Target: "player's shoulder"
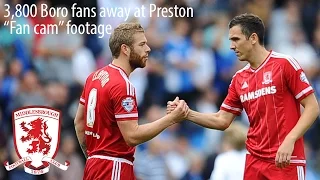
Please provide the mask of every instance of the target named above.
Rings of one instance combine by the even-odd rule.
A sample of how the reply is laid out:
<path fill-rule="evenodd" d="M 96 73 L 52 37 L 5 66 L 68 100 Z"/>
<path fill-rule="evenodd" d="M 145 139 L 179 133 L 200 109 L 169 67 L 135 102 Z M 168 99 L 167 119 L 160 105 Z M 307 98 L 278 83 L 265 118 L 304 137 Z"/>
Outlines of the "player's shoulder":
<path fill-rule="evenodd" d="M 110 64 L 106 67 L 107 69 L 110 74 L 110 80 L 112 80 L 112 84 L 116 86 L 125 86 L 129 83 L 129 79 L 125 72 L 121 68 L 111 64 Z"/>
<path fill-rule="evenodd" d="M 270 54 L 270 58 L 274 61 L 275 61 L 279 64 L 285 66 L 289 65 L 293 67 L 297 70 L 301 68 L 299 64 L 295 58 L 294 57 L 287 54 L 280 53 L 278 52 L 272 51 L 271 56 Z"/>
<path fill-rule="evenodd" d="M 108 68 L 112 76 L 112 77 L 109 78 L 112 79 L 112 83 L 110 87 L 111 92 L 121 92 L 131 96 L 134 96 L 135 92 L 135 89 L 133 85 L 130 81 L 129 78 L 123 69 L 121 69 L 121 68 L 111 64 L 109 64 Z"/>
<path fill-rule="evenodd" d="M 113 83 L 111 84 L 121 84 L 125 83 L 127 79 L 128 79 L 126 75 L 123 71 L 123 70 L 111 64 L 108 65 L 96 70 L 96 71 L 92 73 L 92 78 L 99 78 L 101 76 L 108 76 L 109 80 Z"/>
<path fill-rule="evenodd" d="M 115 67 L 113 68 L 109 65 L 108 65 L 94 71 L 87 77 L 86 84 L 93 81 L 97 80 L 109 82 L 107 87 L 114 86 L 125 85 L 126 83 L 125 75 L 122 75 L 121 71 L 120 71 Z"/>
<path fill-rule="evenodd" d="M 270 59 L 279 61 L 281 63 L 286 63 L 291 59 L 293 59 L 293 57 L 289 55 L 281 53 L 274 51 L 272 51 L 270 55 Z"/>
<path fill-rule="evenodd" d="M 250 70 L 250 64 L 249 63 L 247 64 L 241 69 L 235 72 L 234 77 L 233 75 L 233 79 L 237 77 L 239 77 L 245 73 L 249 70 Z"/>

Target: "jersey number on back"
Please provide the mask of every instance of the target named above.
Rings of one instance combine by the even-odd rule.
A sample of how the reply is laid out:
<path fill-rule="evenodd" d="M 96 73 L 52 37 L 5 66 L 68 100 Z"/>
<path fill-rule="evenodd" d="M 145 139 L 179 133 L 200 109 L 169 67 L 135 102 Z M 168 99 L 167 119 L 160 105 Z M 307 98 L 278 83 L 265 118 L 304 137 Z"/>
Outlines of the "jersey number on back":
<path fill-rule="evenodd" d="M 87 126 L 93 128 L 93 127 L 95 120 L 95 111 L 97 100 L 97 89 L 93 88 L 93 90 L 92 88 L 89 94 L 87 110 Z"/>

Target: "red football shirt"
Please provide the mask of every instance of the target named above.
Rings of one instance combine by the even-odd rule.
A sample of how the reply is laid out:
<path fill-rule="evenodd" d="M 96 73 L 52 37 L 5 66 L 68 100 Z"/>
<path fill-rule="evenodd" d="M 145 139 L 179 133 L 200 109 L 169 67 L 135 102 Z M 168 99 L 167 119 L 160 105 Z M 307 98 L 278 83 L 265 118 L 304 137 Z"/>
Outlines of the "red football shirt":
<path fill-rule="evenodd" d="M 293 128 L 297 123 L 301 115 L 300 106 L 300 101 L 307 96 L 314 92 L 298 62 L 293 58 L 289 56 L 271 51 L 269 55 L 263 63 L 256 69 L 252 69 L 249 64 L 235 74 L 229 87 L 228 94 L 220 109 L 239 115 L 243 108 L 248 116 L 250 124 L 248 132 L 246 144 L 248 152 L 253 155 L 264 159 L 274 161 L 278 149 L 286 136 Z M 305 163 L 304 144 L 303 137 L 296 141 L 292 157 L 291 163 Z"/>
<path fill-rule="evenodd" d="M 86 125 L 85 130 L 87 149 L 88 156 L 97 155 L 102 155 L 127 159 L 133 161 L 133 156 L 136 149 L 127 145 L 123 137 L 117 124 L 117 121 L 126 120 L 138 120 L 138 113 L 136 101 L 135 89 L 129 80 L 125 72 L 120 68 L 111 64 L 94 72 L 88 77 L 82 94 L 79 102 L 85 106 L 85 117 Z"/>

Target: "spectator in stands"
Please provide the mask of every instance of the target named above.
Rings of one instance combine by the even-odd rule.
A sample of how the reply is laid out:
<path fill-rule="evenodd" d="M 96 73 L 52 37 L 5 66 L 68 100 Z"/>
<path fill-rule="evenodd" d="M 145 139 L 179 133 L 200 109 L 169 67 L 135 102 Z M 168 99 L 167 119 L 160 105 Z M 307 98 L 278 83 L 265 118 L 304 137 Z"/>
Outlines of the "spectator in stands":
<path fill-rule="evenodd" d="M 61 162 L 65 162 L 66 160 L 70 162 L 70 165 L 67 171 L 67 174 L 65 171 L 61 171 L 61 169 L 56 168 L 58 167 L 52 166 L 50 167 L 50 171 L 46 174 L 48 178 L 48 180 L 70 180 L 72 179 L 77 180 L 81 180 L 83 177 L 84 162 L 82 160 L 79 154 L 76 153 L 76 142 L 75 137 L 70 134 L 64 134 L 62 138 L 61 139 L 61 144 L 60 149 L 56 157 L 55 158 L 56 161 Z"/>
<path fill-rule="evenodd" d="M 36 57 L 35 62 L 36 67 L 39 72 L 42 81 L 57 81 L 63 83 L 67 85 L 71 85 L 75 83 L 74 77 L 70 74 L 70 70 L 72 70 L 72 58 L 75 52 L 81 47 L 83 42 L 82 38 L 79 34 L 75 34 L 67 33 L 67 28 L 66 23 L 70 20 L 70 16 L 64 17 L 61 14 L 54 18 L 57 25 L 61 21 L 66 22 L 62 25 L 59 25 L 58 34 L 50 33 L 52 34 L 47 34 L 39 41 L 38 57 Z"/>
<path fill-rule="evenodd" d="M 171 179 L 170 171 L 169 170 L 165 161 L 165 159 L 163 153 L 163 143 L 158 136 L 147 143 L 148 148 L 144 150 L 136 153 L 135 163 L 134 164 L 136 176 L 138 180 L 167 180 Z"/>
<path fill-rule="evenodd" d="M 210 180 L 242 180 L 244 175 L 245 163 L 246 155 L 245 144 L 247 132 L 247 127 L 235 120 L 225 132 L 223 137 L 222 144 L 222 153 L 218 155 L 215 161 L 214 169 L 211 176 Z"/>

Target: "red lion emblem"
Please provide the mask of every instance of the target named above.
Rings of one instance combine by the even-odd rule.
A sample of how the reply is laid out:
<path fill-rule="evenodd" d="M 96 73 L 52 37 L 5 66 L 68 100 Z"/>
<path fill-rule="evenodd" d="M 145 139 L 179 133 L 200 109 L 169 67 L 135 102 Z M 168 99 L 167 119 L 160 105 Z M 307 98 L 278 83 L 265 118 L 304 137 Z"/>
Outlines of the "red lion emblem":
<path fill-rule="evenodd" d="M 20 140 L 23 142 L 30 141 L 32 142 L 28 145 L 32 147 L 26 150 L 30 154 L 39 152 L 44 154 L 42 155 L 47 155 L 49 151 L 51 146 L 50 143 L 52 139 L 47 132 L 48 127 L 45 120 L 44 119 L 38 118 L 37 119 L 30 122 L 28 124 L 31 128 L 26 127 L 26 123 L 24 121 L 19 124 L 24 132 L 28 132 L 26 136 L 22 136 Z"/>

